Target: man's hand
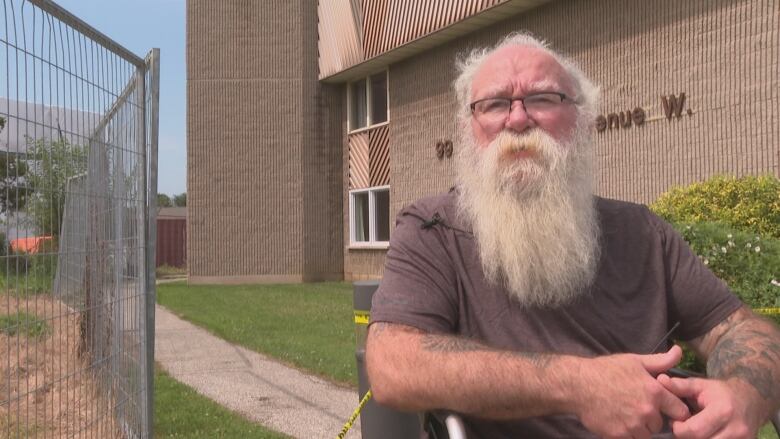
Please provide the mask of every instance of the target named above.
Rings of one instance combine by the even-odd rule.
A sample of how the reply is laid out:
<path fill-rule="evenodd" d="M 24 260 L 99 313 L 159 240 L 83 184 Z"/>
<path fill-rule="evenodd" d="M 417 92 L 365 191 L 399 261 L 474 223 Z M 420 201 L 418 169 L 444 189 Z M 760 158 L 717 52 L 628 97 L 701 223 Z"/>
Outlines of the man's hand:
<path fill-rule="evenodd" d="M 749 309 L 743 306 L 702 336 L 689 341 L 689 346 L 701 357 L 707 360 L 707 374 L 710 379 L 683 380 L 660 377 L 660 382 L 679 396 L 690 398 L 701 407 L 701 412 L 684 423 L 673 423 L 674 431 L 684 438 L 713 437 L 717 438 L 754 437 L 756 430 L 780 408 L 780 331 L 774 324 L 757 316 Z"/>
<path fill-rule="evenodd" d="M 754 438 L 762 422 L 760 418 L 755 415 L 756 410 L 751 410 L 748 401 L 756 400 L 755 390 L 739 380 L 733 379 L 726 381 L 712 379 L 684 378 L 671 378 L 663 374 L 658 376 L 658 381 L 667 389 L 679 397 L 692 401 L 700 411 L 685 421 L 673 421 L 672 426 L 676 439 L 699 439 Z"/>
<path fill-rule="evenodd" d="M 648 355 L 624 354 L 593 358 L 580 371 L 581 382 L 585 387 L 578 391 L 580 398 L 574 398 L 573 410 L 585 427 L 594 433 L 606 438 L 650 438 L 652 434 L 660 432 L 663 426 L 662 413 L 675 420 L 682 421 L 690 416 L 689 410 L 683 401 L 658 382 L 654 377 L 674 366 L 681 360 L 682 351 L 677 345 L 665 353 Z"/>

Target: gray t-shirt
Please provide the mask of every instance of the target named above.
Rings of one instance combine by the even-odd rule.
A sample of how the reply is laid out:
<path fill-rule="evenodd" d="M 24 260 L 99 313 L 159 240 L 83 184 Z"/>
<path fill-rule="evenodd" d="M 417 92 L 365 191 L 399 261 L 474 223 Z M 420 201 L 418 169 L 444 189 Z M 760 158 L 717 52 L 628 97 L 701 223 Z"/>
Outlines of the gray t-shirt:
<path fill-rule="evenodd" d="M 473 235 L 457 214 L 457 190 L 445 194 L 423 199 L 399 213 L 387 256 L 383 279 L 372 303 L 371 322 L 389 322 L 407 325 L 429 332 L 456 334 L 479 340 L 495 348 L 532 352 L 548 352 L 591 357 L 616 353 L 647 354 L 677 321 L 681 324 L 674 334 L 676 339 L 689 340 L 704 334 L 741 306 L 740 300 L 706 267 L 672 228 L 641 205 L 601 198 L 596 198 L 601 231 L 602 254 L 595 283 L 575 302 L 557 309 L 527 308 L 515 303 L 501 287 L 490 284 L 484 277 Z M 567 414 L 506 422 L 501 422 L 464 418 L 470 438 L 539 437 L 593 437 L 575 417 Z M 426 224 L 435 216 L 441 219 L 434 224 Z"/>

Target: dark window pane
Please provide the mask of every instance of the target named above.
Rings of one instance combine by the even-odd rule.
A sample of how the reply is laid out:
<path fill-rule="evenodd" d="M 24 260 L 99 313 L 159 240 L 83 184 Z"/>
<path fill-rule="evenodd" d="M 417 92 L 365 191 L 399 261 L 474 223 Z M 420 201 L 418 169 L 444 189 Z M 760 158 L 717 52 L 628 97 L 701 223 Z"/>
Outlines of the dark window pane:
<path fill-rule="evenodd" d="M 385 71 L 370 77 L 371 89 L 371 101 L 372 119 L 371 123 L 375 124 L 387 121 L 387 76 Z"/>
<path fill-rule="evenodd" d="M 351 90 L 350 115 L 350 129 L 353 130 L 367 126 L 367 106 L 366 85 L 366 81 L 358 81 L 350 85 Z"/>
<path fill-rule="evenodd" d="M 354 230 L 354 237 L 356 242 L 364 242 L 369 241 L 369 195 L 366 191 L 366 193 L 353 194 L 354 216 L 354 220 L 353 224 Z"/>
<path fill-rule="evenodd" d="M 389 241 L 390 229 L 390 207 L 389 190 L 384 190 L 375 192 L 376 236 L 376 241 Z"/>

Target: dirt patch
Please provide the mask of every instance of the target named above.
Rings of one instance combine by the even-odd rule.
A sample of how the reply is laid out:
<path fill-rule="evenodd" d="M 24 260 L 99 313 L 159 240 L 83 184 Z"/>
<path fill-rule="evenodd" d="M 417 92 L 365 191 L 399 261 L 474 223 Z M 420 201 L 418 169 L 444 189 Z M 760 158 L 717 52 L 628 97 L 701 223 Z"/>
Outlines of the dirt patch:
<path fill-rule="evenodd" d="M 0 295 L 0 314 L 11 315 L 21 312 L 32 315 L 45 322 L 47 329 L 38 337 L 28 337 L 22 329 L 12 336 L 0 331 L 0 429 L 0 438 L 10 438 L 38 436 L 58 438 L 73 437 L 105 438 L 122 437 L 115 423 L 110 401 L 100 390 L 94 375 L 95 369 L 89 363 L 87 356 L 80 354 L 80 323 L 83 316 L 58 300 L 44 294 L 26 297 L 15 297 L 11 295 Z"/>

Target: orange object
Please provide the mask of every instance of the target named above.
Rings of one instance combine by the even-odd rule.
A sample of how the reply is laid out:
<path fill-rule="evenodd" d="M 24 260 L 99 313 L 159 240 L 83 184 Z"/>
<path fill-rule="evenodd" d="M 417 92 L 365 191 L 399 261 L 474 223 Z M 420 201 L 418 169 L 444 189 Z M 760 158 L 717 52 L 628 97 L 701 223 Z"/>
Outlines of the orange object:
<path fill-rule="evenodd" d="M 51 236 L 32 236 L 34 237 L 18 238 L 10 241 L 10 249 L 14 252 L 23 252 L 31 254 L 39 253 L 43 250 L 45 243 L 49 243 L 53 240 Z"/>

